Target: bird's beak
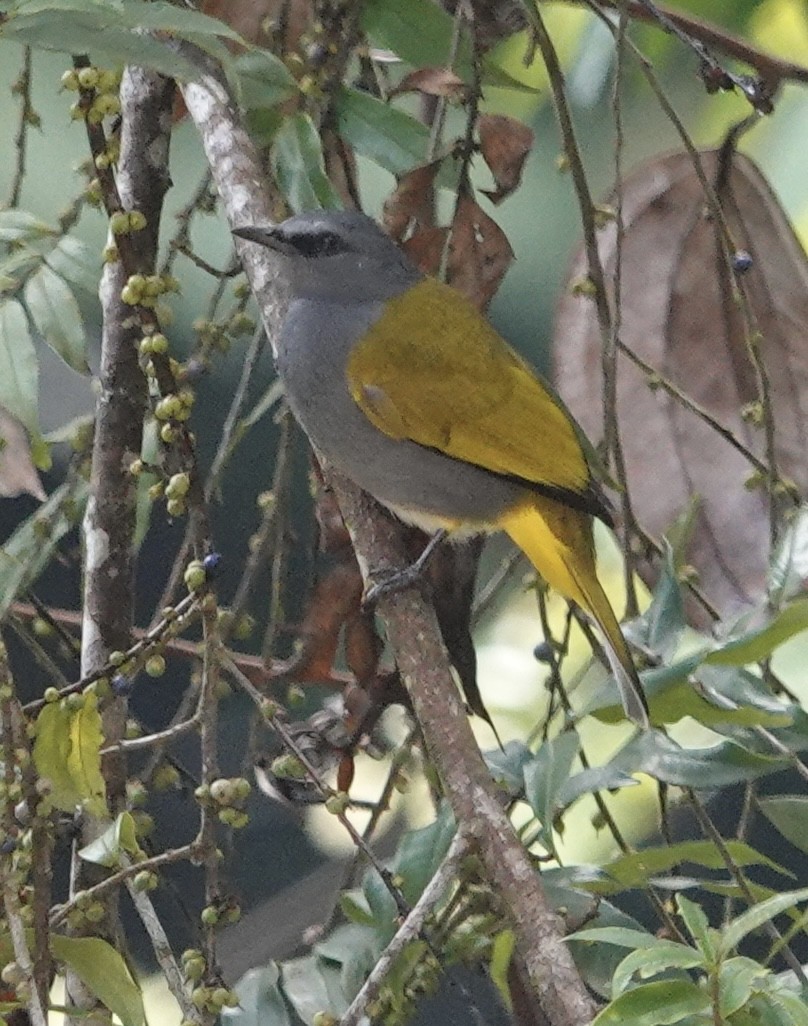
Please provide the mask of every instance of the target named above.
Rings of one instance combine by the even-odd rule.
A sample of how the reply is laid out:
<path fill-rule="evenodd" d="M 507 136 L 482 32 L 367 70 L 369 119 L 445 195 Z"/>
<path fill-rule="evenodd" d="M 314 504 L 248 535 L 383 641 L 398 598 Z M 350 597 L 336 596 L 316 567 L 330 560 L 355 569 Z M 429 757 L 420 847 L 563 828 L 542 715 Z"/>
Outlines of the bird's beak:
<path fill-rule="evenodd" d="M 288 253 L 289 249 L 278 227 L 273 225 L 261 226 L 245 225 L 232 229 L 232 234 L 236 237 L 262 245 L 282 254 Z"/>

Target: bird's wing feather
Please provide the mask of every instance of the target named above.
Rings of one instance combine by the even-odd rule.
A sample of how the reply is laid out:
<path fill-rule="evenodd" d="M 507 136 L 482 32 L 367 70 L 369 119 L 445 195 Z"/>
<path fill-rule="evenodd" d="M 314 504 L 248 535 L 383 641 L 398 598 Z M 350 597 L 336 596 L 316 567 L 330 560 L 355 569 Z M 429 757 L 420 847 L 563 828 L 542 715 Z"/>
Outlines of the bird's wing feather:
<path fill-rule="evenodd" d="M 427 278 L 403 295 L 389 300 L 384 314 L 353 349 L 347 369 L 348 385 L 354 400 L 377 428 L 392 437 L 406 438 L 464 461 L 537 485 L 586 496 L 593 488 L 588 463 L 575 426 L 557 398 L 465 298 L 452 288 Z"/>

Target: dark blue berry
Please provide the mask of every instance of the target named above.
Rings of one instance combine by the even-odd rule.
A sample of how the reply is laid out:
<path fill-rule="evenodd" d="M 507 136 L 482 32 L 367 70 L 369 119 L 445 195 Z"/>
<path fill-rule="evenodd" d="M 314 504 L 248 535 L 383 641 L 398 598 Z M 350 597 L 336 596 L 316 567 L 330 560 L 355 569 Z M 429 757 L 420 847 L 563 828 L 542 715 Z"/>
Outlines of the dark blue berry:
<path fill-rule="evenodd" d="M 543 641 L 535 646 L 533 653 L 535 659 L 542 663 L 551 663 L 553 660 L 553 647 L 548 641 Z"/>
<path fill-rule="evenodd" d="M 116 674 L 111 681 L 111 687 L 114 693 L 119 696 L 127 696 L 131 693 L 133 686 L 132 680 L 124 674 Z"/>
<path fill-rule="evenodd" d="M 207 554 L 202 561 L 205 571 L 209 574 L 213 574 L 218 568 L 222 560 L 222 557 L 221 553 L 215 551 Z"/>
<path fill-rule="evenodd" d="M 737 250 L 732 257 L 732 265 L 733 269 L 736 273 L 743 274 L 752 268 L 754 262 L 750 253 L 745 250 Z"/>

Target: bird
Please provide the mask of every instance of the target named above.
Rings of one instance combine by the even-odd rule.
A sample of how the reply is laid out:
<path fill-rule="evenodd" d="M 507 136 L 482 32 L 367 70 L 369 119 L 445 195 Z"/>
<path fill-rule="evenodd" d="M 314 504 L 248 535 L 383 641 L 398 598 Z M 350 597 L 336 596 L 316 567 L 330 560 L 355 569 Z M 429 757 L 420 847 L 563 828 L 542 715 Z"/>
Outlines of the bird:
<path fill-rule="evenodd" d="M 451 286 L 422 272 L 372 218 L 357 210 L 313 210 L 294 215 L 275 225 L 241 225 L 232 230 L 238 238 L 267 247 L 286 260 L 290 303 L 276 343 L 276 364 L 290 407 L 314 446 L 328 461 L 399 518 L 437 538 L 505 531 L 548 585 L 574 604 L 599 627 L 627 717 L 641 727 L 650 726 L 648 707 L 631 654 L 617 618 L 597 576 L 593 518 L 612 524 L 609 506 L 594 477 L 583 433 L 551 387 L 506 341 L 468 299 Z"/>

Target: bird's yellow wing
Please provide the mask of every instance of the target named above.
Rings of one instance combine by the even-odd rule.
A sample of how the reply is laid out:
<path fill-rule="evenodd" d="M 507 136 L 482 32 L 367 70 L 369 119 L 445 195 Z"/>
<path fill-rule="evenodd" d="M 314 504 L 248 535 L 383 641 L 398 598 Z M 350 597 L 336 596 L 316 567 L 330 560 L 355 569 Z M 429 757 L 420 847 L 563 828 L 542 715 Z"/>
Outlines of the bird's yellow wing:
<path fill-rule="evenodd" d="M 541 486 L 585 496 L 591 490 L 591 477 L 585 454 L 572 419 L 546 385 L 459 292 L 433 279 L 425 279 L 406 293 L 387 302 L 385 313 L 353 349 L 347 370 L 348 386 L 355 401 L 375 426 L 391 437 L 406 438 L 464 461 Z"/>

